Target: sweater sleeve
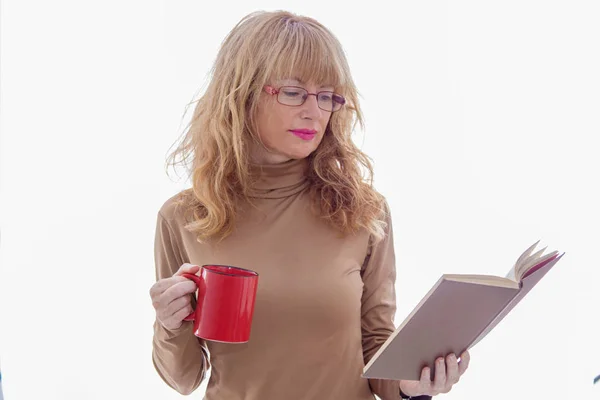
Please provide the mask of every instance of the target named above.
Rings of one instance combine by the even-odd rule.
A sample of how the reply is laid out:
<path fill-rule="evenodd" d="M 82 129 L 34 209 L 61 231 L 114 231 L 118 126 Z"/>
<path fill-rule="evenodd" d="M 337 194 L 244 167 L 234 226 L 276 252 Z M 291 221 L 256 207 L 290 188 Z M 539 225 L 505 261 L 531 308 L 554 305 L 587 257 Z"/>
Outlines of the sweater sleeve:
<path fill-rule="evenodd" d="M 193 322 L 184 321 L 180 328 L 173 330 L 165 328 L 159 321 L 155 319 L 152 346 L 152 360 L 155 368 L 162 380 L 178 392 L 185 395 L 192 393 L 200 384 L 204 378 L 209 365 L 208 354 L 204 341 L 193 334 Z M 156 280 L 171 277 L 185 261 L 179 248 L 177 238 L 163 215 L 158 212 L 154 248 L 154 254 L 156 274 Z M 192 303 L 195 308 L 195 298 L 192 294 Z"/>
<path fill-rule="evenodd" d="M 394 319 L 396 308 L 396 296 L 395 287 L 396 273 L 392 223 L 390 210 L 386 202 L 385 212 L 385 237 L 377 243 L 370 242 L 368 253 L 361 270 L 363 285 L 361 320 L 363 357 L 366 365 L 380 347 L 395 330 Z M 383 400 L 400 400 L 400 380 L 369 379 L 369 383 L 373 393 Z M 430 395 L 421 397 L 413 399 L 431 399 Z"/>

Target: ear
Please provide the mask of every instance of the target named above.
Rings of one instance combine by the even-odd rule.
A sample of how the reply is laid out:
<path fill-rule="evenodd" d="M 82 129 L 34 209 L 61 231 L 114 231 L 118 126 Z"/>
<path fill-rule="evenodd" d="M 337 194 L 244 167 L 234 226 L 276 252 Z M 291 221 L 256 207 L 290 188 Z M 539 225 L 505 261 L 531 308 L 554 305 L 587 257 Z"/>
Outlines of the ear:
<path fill-rule="evenodd" d="M 267 85 L 266 87 L 265 85 L 265 90 L 268 94 L 273 95 L 277 93 L 277 91 L 276 89 L 272 87 Z"/>

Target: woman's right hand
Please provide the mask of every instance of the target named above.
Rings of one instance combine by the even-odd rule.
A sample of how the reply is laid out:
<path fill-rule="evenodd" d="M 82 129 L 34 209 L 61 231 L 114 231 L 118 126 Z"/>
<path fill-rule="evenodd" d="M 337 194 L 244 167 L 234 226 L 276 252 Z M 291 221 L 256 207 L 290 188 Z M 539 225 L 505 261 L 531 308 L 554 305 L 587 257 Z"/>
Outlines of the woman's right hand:
<path fill-rule="evenodd" d="M 197 288 L 194 282 L 182 276 L 183 273 L 188 273 L 195 274 L 200 270 L 200 266 L 184 263 L 172 277 L 158 280 L 151 288 L 149 292 L 156 312 L 156 319 L 166 328 L 172 330 L 179 328 L 182 325 L 183 319 L 193 312 L 190 294 L 195 292 Z"/>

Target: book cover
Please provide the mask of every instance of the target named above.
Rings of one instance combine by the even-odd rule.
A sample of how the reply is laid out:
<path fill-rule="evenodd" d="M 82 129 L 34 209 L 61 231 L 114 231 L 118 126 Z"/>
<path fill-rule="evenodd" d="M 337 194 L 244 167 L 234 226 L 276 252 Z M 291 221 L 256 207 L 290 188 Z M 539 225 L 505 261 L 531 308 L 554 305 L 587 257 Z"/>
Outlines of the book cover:
<path fill-rule="evenodd" d="M 430 366 L 432 380 L 435 373 L 433 363 L 436 358 L 451 353 L 459 355 L 464 351 L 471 348 L 482 339 L 503 319 L 558 261 L 564 254 L 558 255 L 557 251 L 542 256 L 544 249 L 531 255 L 539 240 L 522 254 L 506 277 L 448 274 L 442 276 L 371 359 L 364 368 L 362 376 L 366 378 L 419 380 L 423 366 Z"/>

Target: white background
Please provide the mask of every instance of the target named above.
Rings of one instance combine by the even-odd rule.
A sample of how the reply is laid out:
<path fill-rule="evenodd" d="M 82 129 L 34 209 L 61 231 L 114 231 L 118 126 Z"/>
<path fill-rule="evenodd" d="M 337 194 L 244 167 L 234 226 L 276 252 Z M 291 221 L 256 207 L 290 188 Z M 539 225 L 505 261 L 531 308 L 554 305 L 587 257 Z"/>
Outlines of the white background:
<path fill-rule="evenodd" d="M 600 68 L 600 11 L 595 1 L 452 1 L 403 2 L 249 1 L 244 3 L 187 1 L 12 1 L 2 2 L 1 61 L 1 187 L 0 358 L 5 399 L 172 399 L 183 398 L 161 381 L 151 363 L 153 309 L 147 292 L 154 281 L 153 242 L 157 210 L 167 198 L 189 185 L 164 171 L 165 156 L 191 116 L 185 104 L 197 98 L 224 36 L 245 14 L 258 9 L 286 9 L 316 18 L 332 30 L 344 45 L 359 90 L 366 118 L 364 137 L 359 131 L 355 139 L 374 160 L 377 187 L 388 199 L 393 211 L 398 273 L 398 325 L 442 273 L 486 273 L 504 276 L 521 252 L 536 241 L 567 254 L 528 297 L 483 341 L 472 349 L 471 367 L 445 399 L 487 399 L 600 398 L 600 385 L 592 386 L 592 378 L 600 373 L 599 280 Z M 206 382 L 190 397 L 202 399 Z"/>

